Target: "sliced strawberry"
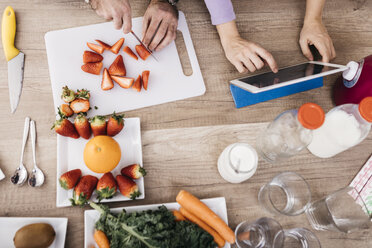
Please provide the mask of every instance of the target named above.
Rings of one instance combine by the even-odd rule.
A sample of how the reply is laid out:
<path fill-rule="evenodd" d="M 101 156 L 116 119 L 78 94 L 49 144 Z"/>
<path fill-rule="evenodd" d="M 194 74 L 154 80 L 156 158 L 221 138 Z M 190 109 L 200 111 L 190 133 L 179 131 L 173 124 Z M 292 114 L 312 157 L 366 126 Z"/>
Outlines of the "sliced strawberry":
<path fill-rule="evenodd" d="M 141 76 L 139 75 L 135 81 L 133 85 L 133 89 L 139 92 L 141 91 Z"/>
<path fill-rule="evenodd" d="M 145 47 L 140 44 L 138 45 L 136 45 L 135 48 L 137 53 L 141 58 L 142 60 L 146 60 L 150 55 L 150 54 L 146 49 Z"/>
<path fill-rule="evenodd" d="M 132 165 L 122 168 L 121 173 L 124 176 L 126 176 L 132 179 L 138 179 L 145 176 L 147 173 L 145 169 L 143 168 L 138 164 L 132 164 Z"/>
<path fill-rule="evenodd" d="M 138 60 L 138 56 L 127 46 L 125 46 L 123 50 L 123 51 L 136 60 Z"/>
<path fill-rule="evenodd" d="M 99 116 L 97 115 L 92 118 L 90 123 L 92 132 L 94 136 L 102 135 L 106 135 L 106 125 L 107 127 L 106 118 L 103 116 Z"/>
<path fill-rule="evenodd" d="M 84 51 L 83 58 L 83 63 L 88 63 L 93 62 L 91 63 L 97 62 L 101 62 L 103 59 L 103 57 L 99 54 L 89 51 Z"/>
<path fill-rule="evenodd" d="M 95 44 L 87 42 L 87 46 L 92 50 L 100 54 L 102 54 L 104 52 L 104 48 L 100 45 Z"/>
<path fill-rule="evenodd" d="M 105 173 L 99 180 L 96 188 L 97 198 L 100 202 L 103 199 L 108 199 L 112 198 L 115 194 L 117 190 L 117 184 L 114 177 L 111 172 L 107 172 L 109 173 Z"/>
<path fill-rule="evenodd" d="M 110 50 L 114 53 L 117 54 L 118 54 L 118 53 L 124 42 L 124 38 L 119 39 L 113 46 L 112 46 Z"/>
<path fill-rule="evenodd" d="M 114 84 L 109 73 L 107 69 L 105 68 L 103 72 L 103 76 L 101 84 L 101 89 L 104 90 L 109 90 L 113 88 L 114 86 Z"/>
<path fill-rule="evenodd" d="M 98 180 L 95 176 L 87 175 L 82 177 L 76 186 L 73 193 L 73 199 L 71 199 L 71 202 L 73 206 L 77 205 L 78 206 L 82 206 L 86 204 L 89 199 L 90 199 L 95 188 L 97 184 Z"/>
<path fill-rule="evenodd" d="M 121 192 L 121 194 L 133 200 L 142 194 L 139 191 L 137 184 L 131 179 L 127 177 L 121 175 L 117 175 L 119 176 L 116 176 L 116 179 L 119 191 Z"/>
<path fill-rule="evenodd" d="M 112 137 L 118 134 L 123 129 L 124 125 L 124 114 L 122 115 L 116 115 L 115 112 L 114 112 L 109 119 L 107 123 L 107 135 Z"/>
<path fill-rule="evenodd" d="M 134 81 L 134 79 L 133 78 L 125 77 L 115 76 L 111 76 L 111 77 L 115 82 L 119 84 L 120 87 L 125 88 L 126 88 L 126 89 L 131 87 Z"/>
<path fill-rule="evenodd" d="M 74 113 L 73 111 L 68 104 L 62 104 L 58 110 L 59 110 L 59 113 L 61 117 L 69 117 L 73 115 Z"/>
<path fill-rule="evenodd" d="M 79 99 L 76 99 L 72 102 L 71 102 L 70 106 L 73 111 L 77 114 L 79 113 L 83 113 L 87 112 L 90 108 L 90 105 L 89 100 L 82 99 L 78 98 Z"/>
<path fill-rule="evenodd" d="M 100 40 L 94 40 L 101 45 L 104 49 L 105 50 L 110 50 L 111 48 L 111 46 L 104 42 Z"/>
<path fill-rule="evenodd" d="M 97 62 L 95 63 L 88 63 L 81 66 L 81 69 L 85 72 L 97 75 L 100 75 L 101 67 L 102 69 L 103 63 L 101 62 Z"/>
<path fill-rule="evenodd" d="M 125 76 L 126 74 L 126 70 L 123 59 L 122 55 L 118 55 L 117 57 L 111 65 L 108 70 L 110 75 L 119 76 Z"/>
<path fill-rule="evenodd" d="M 62 118 L 60 119 L 55 121 L 55 122 L 52 128 L 53 129 L 59 134 L 63 136 L 69 137 L 77 139 L 80 137 L 74 126 L 68 119 Z"/>
<path fill-rule="evenodd" d="M 91 130 L 89 121 L 84 114 L 80 113 L 80 115 L 79 113 L 75 119 L 74 124 L 74 125 L 79 135 L 85 139 L 89 139 L 90 138 L 92 133 Z"/>
<path fill-rule="evenodd" d="M 82 174 L 81 170 L 79 169 L 73 169 L 75 170 L 71 170 L 61 175 L 59 182 L 61 187 L 67 190 L 74 188 L 75 186 L 78 182 Z"/>
<path fill-rule="evenodd" d="M 142 79 L 143 87 L 146 91 L 147 90 L 148 84 L 148 82 L 150 71 L 146 70 L 142 72 Z"/>

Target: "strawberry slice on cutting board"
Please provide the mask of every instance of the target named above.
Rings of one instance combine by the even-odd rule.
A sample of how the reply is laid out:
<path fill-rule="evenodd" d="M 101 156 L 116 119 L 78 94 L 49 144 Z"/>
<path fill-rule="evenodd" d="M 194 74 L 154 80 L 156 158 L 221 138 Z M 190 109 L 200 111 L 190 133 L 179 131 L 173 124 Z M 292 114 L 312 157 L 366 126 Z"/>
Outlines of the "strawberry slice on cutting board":
<path fill-rule="evenodd" d="M 90 63 L 101 62 L 103 60 L 103 56 L 97 53 L 89 51 L 84 51 L 83 58 L 83 63 Z"/>
<path fill-rule="evenodd" d="M 104 48 L 104 50 L 110 50 L 111 48 L 111 46 L 104 42 L 100 40 L 95 40 L 96 42 Z"/>
<path fill-rule="evenodd" d="M 105 90 L 109 90 L 113 88 L 114 86 L 114 84 L 109 73 L 107 69 L 105 68 L 103 72 L 103 75 L 101 85 L 101 89 L 107 91 Z"/>
<path fill-rule="evenodd" d="M 133 84 L 134 82 L 134 78 L 125 77 L 115 76 L 111 76 L 111 77 L 115 82 L 119 84 L 119 86 L 126 89 L 130 88 Z"/>
<path fill-rule="evenodd" d="M 146 91 L 148 87 L 148 83 L 150 71 L 146 70 L 142 72 L 142 81 L 143 87 Z"/>
<path fill-rule="evenodd" d="M 120 50 L 123 44 L 125 39 L 123 38 L 120 39 L 112 46 L 110 50 L 115 54 L 119 54 L 118 53 Z"/>
<path fill-rule="evenodd" d="M 142 79 L 141 81 L 141 76 L 139 75 L 135 81 L 133 85 L 133 89 L 137 91 L 138 92 L 140 92 L 142 87 L 141 83 Z"/>
<path fill-rule="evenodd" d="M 135 48 L 137 53 L 140 57 L 142 60 L 146 60 L 150 55 L 150 54 L 143 45 L 139 44 L 140 45 L 136 45 Z"/>
<path fill-rule="evenodd" d="M 81 68 L 83 71 L 91 74 L 100 75 L 100 72 L 103 66 L 103 63 L 101 62 L 97 62 L 95 63 L 87 63 L 81 66 Z"/>
<path fill-rule="evenodd" d="M 117 57 L 111 65 L 108 70 L 109 74 L 115 76 L 125 76 L 126 74 L 126 70 L 123 59 L 122 55 L 118 55 Z"/>
<path fill-rule="evenodd" d="M 99 45 L 92 43 L 87 42 L 87 45 L 89 48 L 97 53 L 102 54 L 104 52 L 104 48 L 100 45 Z"/>
<path fill-rule="evenodd" d="M 125 46 L 123 50 L 124 52 L 128 54 L 128 55 L 136 60 L 138 60 L 138 56 L 127 46 Z"/>

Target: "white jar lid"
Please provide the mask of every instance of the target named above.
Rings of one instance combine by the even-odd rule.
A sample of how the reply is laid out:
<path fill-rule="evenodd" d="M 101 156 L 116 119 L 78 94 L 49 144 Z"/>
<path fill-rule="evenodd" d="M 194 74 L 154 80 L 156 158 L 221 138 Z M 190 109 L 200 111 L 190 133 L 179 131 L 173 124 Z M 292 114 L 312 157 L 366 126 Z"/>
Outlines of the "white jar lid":
<path fill-rule="evenodd" d="M 348 81 L 352 81 L 353 79 L 356 75 L 359 67 L 359 63 L 358 63 L 354 61 L 350 61 L 346 66 L 349 68 L 343 72 L 343 78 Z"/>

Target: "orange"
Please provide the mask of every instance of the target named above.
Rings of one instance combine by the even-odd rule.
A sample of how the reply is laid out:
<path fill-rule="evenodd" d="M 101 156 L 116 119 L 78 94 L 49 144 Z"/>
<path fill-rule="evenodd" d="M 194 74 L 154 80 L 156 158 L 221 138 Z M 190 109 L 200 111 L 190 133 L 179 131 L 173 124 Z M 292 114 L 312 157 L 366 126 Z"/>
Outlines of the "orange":
<path fill-rule="evenodd" d="M 96 136 L 89 141 L 86 145 L 84 151 L 84 161 L 87 167 L 94 172 L 99 173 L 104 173 L 112 171 L 118 164 L 121 158 L 121 150 L 119 144 L 112 138 L 108 136 Z"/>

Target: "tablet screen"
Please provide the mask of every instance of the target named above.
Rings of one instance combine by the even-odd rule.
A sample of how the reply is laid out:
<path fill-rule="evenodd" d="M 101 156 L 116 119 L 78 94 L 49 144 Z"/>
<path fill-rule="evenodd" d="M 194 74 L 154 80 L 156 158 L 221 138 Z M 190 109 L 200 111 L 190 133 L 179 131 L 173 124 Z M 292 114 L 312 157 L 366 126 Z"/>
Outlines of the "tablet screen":
<path fill-rule="evenodd" d="M 298 65 L 289 67 L 281 69 L 276 73 L 271 72 L 267 72 L 262 74 L 255 75 L 250 77 L 239 79 L 239 81 L 249 84 L 258 88 L 262 88 L 273 85 L 301 78 L 308 76 L 314 75 L 336 69 L 340 69 L 338 67 L 326 66 L 317 64 L 309 63 L 306 63 Z"/>

